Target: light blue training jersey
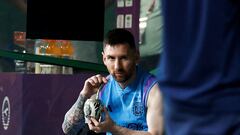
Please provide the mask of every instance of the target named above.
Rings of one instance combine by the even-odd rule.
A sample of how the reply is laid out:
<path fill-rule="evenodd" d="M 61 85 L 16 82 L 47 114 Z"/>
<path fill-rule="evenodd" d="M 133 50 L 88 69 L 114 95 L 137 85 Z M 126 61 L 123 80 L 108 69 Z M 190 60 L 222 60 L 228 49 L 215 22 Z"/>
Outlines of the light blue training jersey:
<path fill-rule="evenodd" d="M 103 103 L 107 108 L 111 118 L 118 125 L 129 129 L 147 131 L 148 129 L 146 118 L 147 107 L 147 103 L 148 95 L 153 85 L 157 83 L 157 79 L 152 75 L 144 71 L 138 67 L 137 68 L 137 72 L 136 79 L 131 83 L 124 89 L 123 90 L 110 74 L 109 78 L 108 83 L 104 86 L 100 93 L 100 96 L 99 96 Z M 111 133 L 107 133 L 107 135 L 111 135 Z"/>

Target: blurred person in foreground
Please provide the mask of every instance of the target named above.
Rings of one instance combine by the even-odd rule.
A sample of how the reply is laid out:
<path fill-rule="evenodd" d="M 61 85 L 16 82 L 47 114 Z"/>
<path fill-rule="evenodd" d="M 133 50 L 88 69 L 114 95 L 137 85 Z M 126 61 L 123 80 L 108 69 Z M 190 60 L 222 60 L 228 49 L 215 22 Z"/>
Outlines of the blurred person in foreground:
<path fill-rule="evenodd" d="M 164 48 L 158 74 L 160 88 L 164 98 L 164 118 L 167 135 L 240 135 L 240 106 L 238 105 L 240 102 L 240 0 L 162 0 L 163 9 L 164 31 Z"/>
<path fill-rule="evenodd" d="M 136 134 L 147 135 L 161 135 L 163 131 L 162 104 L 162 98 L 157 79 L 152 75 L 142 69 L 138 66 L 139 58 L 139 52 L 135 44 L 134 36 L 129 31 L 122 29 L 113 29 L 107 33 L 105 40 L 102 54 L 104 63 L 110 73 L 107 77 L 99 74 L 91 77 L 86 80 L 83 88 L 76 102 L 66 114 L 62 127 L 65 134 L 75 135 L 76 134 L 86 134 L 101 133 L 123 135 L 132 135 Z M 104 118 L 100 121 L 89 116 L 87 125 L 86 127 L 83 110 L 85 101 L 97 93 L 98 88 L 101 87 L 99 98 L 105 106 L 103 110 Z"/>

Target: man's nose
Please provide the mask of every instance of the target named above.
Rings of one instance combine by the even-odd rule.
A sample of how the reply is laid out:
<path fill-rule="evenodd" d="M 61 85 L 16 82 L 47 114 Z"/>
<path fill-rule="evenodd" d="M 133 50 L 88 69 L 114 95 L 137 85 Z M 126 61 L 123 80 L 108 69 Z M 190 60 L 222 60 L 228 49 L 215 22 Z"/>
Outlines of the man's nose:
<path fill-rule="evenodd" d="M 121 69 L 122 65 L 120 60 L 116 59 L 115 64 L 114 62 L 114 66 L 115 70 L 117 70 Z"/>

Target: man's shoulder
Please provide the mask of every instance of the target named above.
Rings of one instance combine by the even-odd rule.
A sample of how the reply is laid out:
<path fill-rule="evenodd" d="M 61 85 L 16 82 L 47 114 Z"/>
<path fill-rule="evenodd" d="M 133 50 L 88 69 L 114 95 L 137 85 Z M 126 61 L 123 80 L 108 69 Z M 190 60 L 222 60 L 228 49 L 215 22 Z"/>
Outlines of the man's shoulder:
<path fill-rule="evenodd" d="M 141 70 L 138 74 L 145 80 L 151 79 L 152 80 L 157 80 L 157 77 L 153 74 L 145 70 Z"/>

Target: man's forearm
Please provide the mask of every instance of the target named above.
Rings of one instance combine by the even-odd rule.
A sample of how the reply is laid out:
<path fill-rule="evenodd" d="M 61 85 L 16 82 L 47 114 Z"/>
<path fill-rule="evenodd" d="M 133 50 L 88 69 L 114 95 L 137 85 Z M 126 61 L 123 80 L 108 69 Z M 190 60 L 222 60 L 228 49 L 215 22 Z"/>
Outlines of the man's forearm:
<path fill-rule="evenodd" d="M 77 134 L 77 133 L 84 125 L 85 124 L 84 119 L 84 114 L 83 110 L 84 104 L 86 100 L 86 98 L 80 94 L 79 98 L 78 99 L 68 112 L 66 113 L 63 124 L 62 123 L 62 128 L 64 133 L 69 135 L 73 135 Z"/>

